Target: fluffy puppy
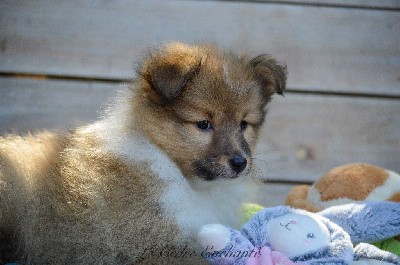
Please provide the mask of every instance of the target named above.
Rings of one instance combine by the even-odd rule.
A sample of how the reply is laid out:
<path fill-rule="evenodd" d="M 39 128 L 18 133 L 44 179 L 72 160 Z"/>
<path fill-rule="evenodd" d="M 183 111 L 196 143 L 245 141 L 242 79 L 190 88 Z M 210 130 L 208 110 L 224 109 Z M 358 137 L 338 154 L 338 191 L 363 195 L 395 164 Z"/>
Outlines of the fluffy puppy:
<path fill-rule="evenodd" d="M 103 118 L 93 124 L 79 128 L 68 134 L 58 135 L 48 132 L 22 137 L 13 135 L 0 138 L 0 254 L 2 262 L 16 262 L 26 264 L 201 264 L 201 250 L 196 248 L 194 237 L 199 227 L 208 223 L 221 223 L 235 227 L 238 223 L 238 209 L 245 195 L 246 183 L 250 182 L 252 159 L 258 133 L 264 121 L 266 105 L 274 92 L 281 94 L 285 87 L 286 74 L 284 68 L 268 56 L 262 55 L 253 59 L 224 52 L 211 45 L 192 46 L 173 42 L 163 46 L 146 57 L 138 70 L 139 78 L 119 98 Z"/>

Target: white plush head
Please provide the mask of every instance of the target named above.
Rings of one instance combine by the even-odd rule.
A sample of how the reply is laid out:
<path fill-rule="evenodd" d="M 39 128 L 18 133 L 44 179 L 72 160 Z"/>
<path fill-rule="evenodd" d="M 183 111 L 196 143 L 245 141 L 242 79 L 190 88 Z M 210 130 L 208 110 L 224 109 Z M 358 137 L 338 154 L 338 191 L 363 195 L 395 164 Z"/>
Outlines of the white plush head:
<path fill-rule="evenodd" d="M 271 219 L 266 226 L 266 232 L 272 248 L 284 254 L 290 258 L 301 256 L 325 247 L 329 245 L 331 240 L 329 231 L 325 225 L 320 221 L 309 216 L 296 213 L 291 213 Z"/>

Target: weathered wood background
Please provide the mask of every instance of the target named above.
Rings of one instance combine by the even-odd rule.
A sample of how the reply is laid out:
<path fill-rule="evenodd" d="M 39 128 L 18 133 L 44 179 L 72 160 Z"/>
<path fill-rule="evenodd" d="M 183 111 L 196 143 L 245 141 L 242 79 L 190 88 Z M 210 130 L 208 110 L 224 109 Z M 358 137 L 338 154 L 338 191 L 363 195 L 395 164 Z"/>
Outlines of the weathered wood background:
<path fill-rule="evenodd" d="M 263 176 L 273 182 L 265 187 L 266 195 L 259 200 L 269 205 L 281 204 L 292 185 L 305 182 L 310 183 L 332 167 L 346 163 L 360 161 L 373 163 L 400 172 L 400 2 L 396 0 L 351 0 L 221 1 L 180 0 L 112 1 L 28 1 L 1 0 L 0 5 L 0 135 L 12 132 L 26 133 L 44 129 L 63 130 L 94 120 L 104 104 L 125 82 L 134 77 L 133 64 L 149 48 L 170 40 L 189 42 L 212 42 L 229 49 L 252 54 L 269 53 L 287 64 L 289 72 L 288 91 L 284 98 L 276 97 L 271 104 L 266 123 L 256 155 L 256 160 Z"/>

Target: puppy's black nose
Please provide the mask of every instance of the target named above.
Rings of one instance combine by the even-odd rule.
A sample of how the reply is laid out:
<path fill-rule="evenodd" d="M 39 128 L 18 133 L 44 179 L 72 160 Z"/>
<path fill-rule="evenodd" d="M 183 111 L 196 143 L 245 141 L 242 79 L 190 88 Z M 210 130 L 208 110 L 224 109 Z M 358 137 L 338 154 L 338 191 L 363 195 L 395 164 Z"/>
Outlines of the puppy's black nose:
<path fill-rule="evenodd" d="M 247 166 L 247 162 L 246 158 L 240 155 L 236 155 L 232 157 L 229 162 L 233 170 L 238 173 L 242 172 L 246 167 Z"/>

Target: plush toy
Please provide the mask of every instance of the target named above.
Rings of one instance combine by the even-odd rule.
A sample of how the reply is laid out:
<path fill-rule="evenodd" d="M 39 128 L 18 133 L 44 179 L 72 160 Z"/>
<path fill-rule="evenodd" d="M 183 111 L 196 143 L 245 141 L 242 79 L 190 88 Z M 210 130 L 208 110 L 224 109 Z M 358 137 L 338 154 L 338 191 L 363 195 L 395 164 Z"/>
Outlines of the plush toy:
<path fill-rule="evenodd" d="M 341 205 L 346 203 L 372 201 L 389 201 L 400 202 L 400 175 L 395 172 L 388 170 L 369 164 L 355 163 L 334 168 L 322 177 L 311 186 L 307 185 L 301 185 L 293 188 L 287 197 L 286 204 L 296 208 L 305 209 L 314 212 L 322 210 L 331 206 Z"/>
<path fill-rule="evenodd" d="M 311 186 L 309 185 L 301 185 L 293 188 L 287 197 L 286 204 L 293 207 L 307 210 L 313 212 L 317 212 L 332 206 L 340 205 L 352 202 L 381 201 L 387 201 L 400 202 L 400 175 L 395 172 L 369 164 L 355 163 L 337 167 L 333 169 L 323 176 Z M 375 244 L 380 248 L 394 253 L 400 256 L 400 236 L 381 242 Z"/>
<path fill-rule="evenodd" d="M 245 265 L 310 264 L 314 265 L 321 264 L 400 264 L 400 258 L 396 255 L 379 249 L 369 244 L 362 243 L 353 248 L 353 243 L 364 242 L 389 238 L 400 233 L 400 204 L 389 202 L 372 202 L 363 204 L 351 204 L 333 207 L 319 213 L 311 213 L 307 211 L 286 206 L 281 206 L 263 209 L 257 213 L 238 231 L 220 224 L 210 224 L 202 227 L 197 238 L 205 251 L 200 254 L 212 264 L 225 265 L 232 264 Z"/>

